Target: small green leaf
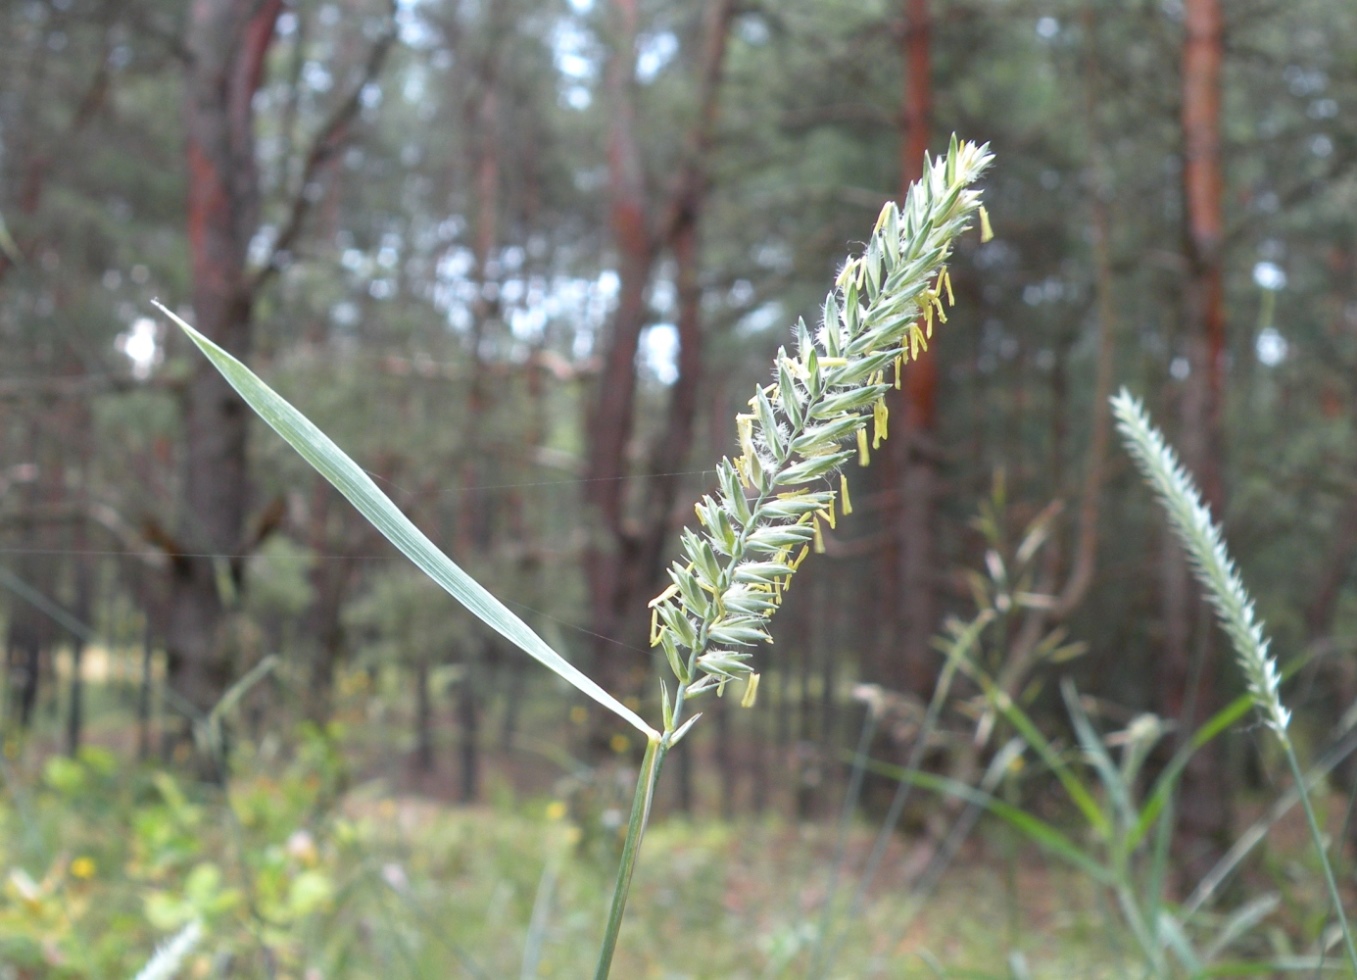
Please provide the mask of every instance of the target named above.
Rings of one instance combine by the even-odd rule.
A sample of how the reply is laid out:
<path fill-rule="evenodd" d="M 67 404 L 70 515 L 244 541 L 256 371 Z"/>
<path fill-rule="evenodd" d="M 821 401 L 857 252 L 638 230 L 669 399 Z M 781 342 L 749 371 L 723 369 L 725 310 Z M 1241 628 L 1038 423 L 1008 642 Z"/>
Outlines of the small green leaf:
<path fill-rule="evenodd" d="M 763 630 L 751 627 L 735 626 L 720 626 L 712 628 L 709 632 L 709 641 L 734 646 L 753 646 L 758 644 L 771 642 L 769 635 Z"/>
<path fill-rule="evenodd" d="M 813 456 L 837 450 L 842 441 L 852 436 L 867 423 L 866 417 L 853 414 L 847 414 L 826 423 L 809 428 L 792 442 L 791 447 L 793 453 L 798 456 Z M 863 389 L 870 392 L 871 388 Z"/>
<path fill-rule="evenodd" d="M 707 594 L 699 585 L 695 576 L 676 563 L 670 570 L 670 578 L 678 587 L 686 606 L 690 609 L 700 618 L 705 616 L 709 606 Z"/>
<path fill-rule="evenodd" d="M 756 515 L 758 521 L 774 521 L 795 520 L 815 511 L 823 509 L 829 505 L 833 498 L 832 491 L 823 491 L 818 493 L 808 494 L 798 494 L 790 496 L 774 498 L 761 505 Z"/>
<path fill-rule="evenodd" d="M 865 384 L 858 388 L 850 388 L 835 395 L 829 395 L 817 406 L 813 413 L 815 418 L 831 418 L 849 411 L 864 409 L 883 395 L 890 386 L 885 384 Z M 885 355 L 882 367 L 896 359 L 896 351 Z M 876 358 L 864 357 L 863 361 L 874 361 Z"/>
<path fill-rule="evenodd" d="M 856 450 L 847 450 L 806 459 L 785 470 L 776 477 L 778 485 L 791 486 L 808 482 L 824 475 L 856 456 Z"/>
<path fill-rule="evenodd" d="M 703 715 L 699 713 L 689 719 L 669 737 L 668 744 L 669 748 L 674 748 Z"/>
<path fill-rule="evenodd" d="M 791 372 L 792 361 L 788 358 L 784 349 L 779 349 L 777 360 L 777 370 L 780 398 L 793 429 L 800 429 L 804 416 L 802 394 Z M 785 454 L 779 458 L 786 459 Z"/>
<path fill-rule="evenodd" d="M 741 525 L 747 525 L 751 518 L 750 507 L 738 474 L 734 466 L 728 458 L 724 458 L 718 467 L 718 477 L 722 487 L 725 499 L 733 510 L 733 514 Z"/>
<path fill-rule="evenodd" d="M 691 621 L 682 608 L 671 601 L 663 603 L 657 607 L 659 618 L 674 634 L 681 643 L 690 649 L 695 648 L 697 641 L 697 635 Z"/>
<path fill-rule="evenodd" d="M 686 684 L 691 678 L 688 670 L 679 653 L 676 641 L 673 632 L 666 631 L 661 634 L 660 640 L 661 645 L 672 671 L 681 684 Z M 666 729 L 671 728 L 670 721 L 665 721 Z"/>
<path fill-rule="evenodd" d="M 733 615 L 742 615 L 752 617 L 766 617 L 776 610 L 777 605 L 767 592 L 736 587 L 731 589 L 723 598 L 723 603 L 726 613 Z"/>
<path fill-rule="evenodd" d="M 769 554 L 810 542 L 814 536 L 814 528 L 808 524 L 793 524 L 789 525 L 774 525 L 761 528 L 751 533 L 747 540 L 747 545 L 750 549 Z"/>
<path fill-rule="evenodd" d="M 780 461 L 786 458 L 786 449 L 785 442 L 779 429 L 773 408 L 765 392 L 760 388 L 755 397 L 755 407 L 764 436 L 775 458 Z"/>
<path fill-rule="evenodd" d="M 757 584 L 770 585 L 777 580 L 790 574 L 792 570 L 786 565 L 780 562 L 769 562 L 749 561 L 736 566 L 733 577 L 734 582 L 744 584 Z"/>

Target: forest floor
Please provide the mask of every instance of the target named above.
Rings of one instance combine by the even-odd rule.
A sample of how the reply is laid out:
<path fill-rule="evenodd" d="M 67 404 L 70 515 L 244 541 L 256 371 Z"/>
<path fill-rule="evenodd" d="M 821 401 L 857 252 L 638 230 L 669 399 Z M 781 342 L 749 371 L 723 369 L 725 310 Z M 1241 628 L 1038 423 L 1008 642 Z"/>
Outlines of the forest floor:
<path fill-rule="evenodd" d="M 96 691 L 84 752 L 76 763 L 60 754 L 59 712 L 44 713 L 32 738 L 5 763 L 0 819 L 0 977 L 130 975 L 172 930 L 194 916 L 208 922 L 211 956 L 197 958 L 192 976 L 263 976 L 312 980 L 346 977 L 577 977 L 591 975 L 631 791 L 623 752 L 612 766 L 583 767 L 568 755 L 569 735 L 480 752 L 477 802 L 462 806 L 457 732 L 450 724 L 434 729 L 433 770 L 420 772 L 407 718 L 376 700 L 330 735 L 271 731 L 264 715 L 249 721 L 227 793 L 157 767 L 131 764 L 138 737 L 122 702 Z M 855 897 L 877 830 L 865 819 L 841 829 L 842 782 L 826 780 L 812 808 L 814 819 L 788 819 L 796 793 L 769 772 L 770 803 L 761 816 L 748 812 L 750 786 L 742 784 L 735 819 L 722 819 L 721 776 L 709 742 L 694 760 L 694 816 L 677 812 L 672 785 L 644 843 L 613 977 L 670 980 L 711 978 L 1120 977 L 1138 961 L 1114 899 L 1087 876 L 1043 853 L 1002 821 L 982 820 L 925 895 L 916 884 L 936 848 L 919 832 L 892 834 L 866 895 Z M 1286 949 L 1317 926 L 1300 912 L 1324 904 L 1307 872 L 1304 829 L 1289 822 L 1274 831 L 1265 860 L 1244 877 L 1247 896 L 1281 893 L 1283 910 L 1254 931 L 1253 951 Z M 747 774 L 765 750 L 727 745 Z M 542 730 L 544 719 L 570 725 L 569 716 L 549 709 L 529 730 Z M 240 964 L 232 974 L 214 972 L 222 954 Z M 920 795 L 923 811 L 939 802 Z"/>

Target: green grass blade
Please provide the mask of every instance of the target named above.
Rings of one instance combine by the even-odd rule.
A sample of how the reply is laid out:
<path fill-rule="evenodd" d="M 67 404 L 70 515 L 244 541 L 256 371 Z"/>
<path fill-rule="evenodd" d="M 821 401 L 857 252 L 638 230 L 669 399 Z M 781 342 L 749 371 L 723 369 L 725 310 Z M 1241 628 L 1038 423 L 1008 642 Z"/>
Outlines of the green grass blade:
<path fill-rule="evenodd" d="M 925 790 L 948 795 L 979 806 L 1008 823 L 1043 849 L 1105 885 L 1112 885 L 1117 882 L 1111 871 L 1093 859 L 1074 841 L 1054 826 L 1013 805 L 960 781 L 921 771 L 910 771 L 896 765 L 875 761 L 869 765 L 872 770 L 894 779 L 907 780 Z"/>
<path fill-rule="evenodd" d="M 346 497 L 389 540 L 431 578 L 481 620 L 591 699 L 606 707 L 653 740 L 660 737 L 647 723 L 549 646 L 532 629 L 435 546 L 376 485 L 369 476 L 326 435 L 233 356 L 211 341 L 157 301 L 155 305 L 180 327 L 264 421 L 274 429 Z"/>
<path fill-rule="evenodd" d="M 1153 826 L 1175 791 L 1177 783 L 1191 756 L 1217 736 L 1237 723 L 1254 708 L 1253 694 L 1246 693 L 1238 697 L 1215 714 L 1200 728 L 1194 732 L 1188 742 L 1177 751 L 1164 771 L 1158 778 L 1127 841 L 1128 848 L 1134 849 Z"/>
<path fill-rule="evenodd" d="M 1121 773 L 1092 724 L 1080 701 L 1073 681 L 1066 677 L 1061 683 L 1061 691 L 1079 744 L 1086 758 L 1103 784 L 1108 797 L 1123 827 L 1131 826 L 1137 818 L 1131 791 Z"/>
<path fill-rule="evenodd" d="M 1225 706 L 1207 720 L 1175 754 L 1166 768 L 1156 781 L 1143 809 L 1140 818 L 1128 842 L 1128 847 L 1133 849 L 1154 824 L 1176 788 L 1176 784 L 1191 755 L 1220 734 L 1236 725 L 1254 706 L 1254 695 L 1247 691 Z M 1281 669 L 1282 680 L 1287 680 L 1300 671 L 1311 659 L 1308 653 L 1288 659 Z"/>
<path fill-rule="evenodd" d="M 1086 787 L 1054 746 L 1040 731 L 1032 720 L 1007 695 L 993 687 L 992 682 L 985 678 L 986 692 L 1001 714 L 1018 732 L 1057 778 L 1072 801 L 1084 816 L 1092 830 L 1101 837 L 1108 838 L 1112 829 L 1108 816 L 1104 813 L 1090 788 Z"/>

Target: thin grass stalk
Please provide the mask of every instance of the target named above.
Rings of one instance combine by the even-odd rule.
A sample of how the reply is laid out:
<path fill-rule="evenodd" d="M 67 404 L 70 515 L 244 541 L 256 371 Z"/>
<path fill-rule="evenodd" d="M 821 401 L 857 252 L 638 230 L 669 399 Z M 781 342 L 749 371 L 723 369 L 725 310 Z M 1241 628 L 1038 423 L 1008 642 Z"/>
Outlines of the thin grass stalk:
<path fill-rule="evenodd" d="M 1120 768 L 1115 765 L 1105 745 L 1093 728 L 1072 681 L 1067 678 L 1061 684 L 1062 694 L 1081 750 L 1103 785 L 1111 818 L 1107 822 L 1107 842 L 1110 870 L 1116 881 L 1115 891 L 1117 898 L 1148 961 L 1157 976 L 1165 976 L 1168 966 L 1164 954 L 1165 946 L 1173 946 L 1173 938 L 1165 935 L 1156 892 L 1138 888 L 1133 866 L 1136 846 L 1132 839 L 1132 833 L 1138 821 L 1130 782 Z"/>
<path fill-rule="evenodd" d="M 520 980 L 534 980 L 539 974 L 539 964 L 546 937 L 554 895 L 564 852 L 558 850 L 548 858 L 541 877 L 530 915 L 520 972 Z"/>
<path fill-rule="evenodd" d="M 1156 977 L 1166 977 L 1168 968 L 1163 955 L 1162 945 L 1157 941 L 1157 930 L 1152 932 L 1149 924 L 1147 924 L 1131 883 L 1122 878 L 1113 889 L 1118 906 L 1134 937 Z"/>
<path fill-rule="evenodd" d="M 1307 791 L 1305 778 L 1288 732 L 1290 713 L 1283 705 L 1279 691 L 1281 676 L 1253 604 L 1236 567 L 1225 547 L 1223 537 L 1185 468 L 1152 423 L 1140 402 L 1123 389 L 1111 402 L 1126 446 L 1149 484 L 1154 489 L 1190 559 L 1194 571 L 1216 611 L 1221 625 L 1232 643 L 1255 706 L 1281 744 L 1302 803 L 1313 842 L 1342 936 L 1350 969 L 1357 975 L 1357 950 L 1321 830 Z"/>
<path fill-rule="evenodd" d="M 983 611 L 962 629 L 945 649 L 946 662 L 937 682 L 904 768 L 906 772 L 918 771 L 929 740 L 936 728 L 953 681 L 962 663 L 966 661 L 985 628 L 993 619 L 993 612 Z M 848 914 L 851 919 L 863 906 L 877 871 L 884 861 L 885 853 L 914 785 L 907 780 L 897 780 L 897 787 L 864 866 L 863 874 L 849 904 Z M 817 936 L 813 965 L 807 976 L 813 978 L 820 977 L 833 964 L 843 940 L 834 943 L 824 961 L 820 959 L 822 945 L 827 939 L 831 923 L 826 917 Z M 875 713 L 880 708 L 868 697 L 869 711 Z M 832 886 L 825 906 L 828 912 L 834 895 Z"/>
<path fill-rule="evenodd" d="M 637 785 L 607 922 L 594 980 L 608 980 L 629 893 L 629 889 L 649 815 L 657 782 L 668 748 L 663 739 L 652 738 L 648 740 L 637 781 Z"/>
<path fill-rule="evenodd" d="M 899 928 L 903 932 L 922 909 L 964 841 L 987 808 L 978 800 L 968 800 L 941 844 L 913 886 L 911 900 Z M 1015 760 L 1021 757 L 1024 741 L 1016 735 L 998 751 L 978 785 L 979 790 L 992 798 L 995 791 Z M 1018 830 L 1009 823 L 1009 829 Z"/>
<path fill-rule="evenodd" d="M 476 980 L 490 980 L 490 976 L 466 950 L 448 936 L 446 928 L 409 887 L 400 887 L 388 880 L 374 861 L 366 870 L 367 879 L 376 887 L 374 893 L 377 907 L 387 928 L 387 933 L 395 938 L 393 945 L 403 960 L 407 975 L 416 975 L 419 971 L 413 947 L 415 938 L 406 934 L 408 919 L 412 917 L 420 922 L 426 934 L 453 957 L 464 974 Z"/>
<path fill-rule="evenodd" d="M 1268 812 L 1240 836 L 1216 865 L 1196 886 L 1182 908 L 1185 918 L 1191 918 L 1213 898 L 1222 883 L 1254 848 L 1264 840 L 1269 830 L 1289 812 L 1299 801 L 1302 791 L 1307 792 L 1322 783 L 1328 774 L 1357 750 L 1357 732 L 1350 732 L 1344 739 L 1333 746 L 1311 767 L 1304 784 L 1296 784 L 1286 790 L 1271 806 Z"/>
<path fill-rule="evenodd" d="M 1357 977 L 1357 947 L 1344 907 L 1322 832 L 1317 820 L 1305 777 L 1289 737 L 1283 741 L 1284 750 L 1295 786 L 1300 788 L 1300 799 L 1321 866 L 1342 935 L 1347 956 L 1353 975 Z"/>
<path fill-rule="evenodd" d="M 823 969 L 822 960 L 825 941 L 832 926 L 839 882 L 847 862 L 847 846 L 854 815 L 859 803 L 866 770 L 865 762 L 869 756 L 871 743 L 876 733 L 880 713 L 876 705 L 869 703 L 853 758 L 849 784 L 845 793 L 839 820 L 835 852 L 812 956 L 812 965 L 806 976 L 813 978 L 820 976 Z"/>
<path fill-rule="evenodd" d="M 1145 894 L 1148 900 L 1148 914 L 1156 921 L 1163 908 L 1163 898 L 1169 871 L 1175 814 L 1174 800 L 1170 797 L 1164 808 L 1154 836 L 1146 878 Z"/>

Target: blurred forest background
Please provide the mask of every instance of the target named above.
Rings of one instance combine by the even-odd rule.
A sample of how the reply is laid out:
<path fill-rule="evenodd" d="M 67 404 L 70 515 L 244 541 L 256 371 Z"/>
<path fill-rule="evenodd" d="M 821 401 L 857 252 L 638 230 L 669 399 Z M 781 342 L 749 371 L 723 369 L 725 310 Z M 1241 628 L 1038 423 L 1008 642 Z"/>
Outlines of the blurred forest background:
<path fill-rule="evenodd" d="M 1334 742 L 1357 680 L 1357 6 L 1340 0 L 569 0 L 11 0 L 0 7 L 0 593 L 7 765 L 98 745 L 121 759 L 185 758 L 186 719 L 203 719 L 235 680 L 275 656 L 232 717 L 233 741 L 287 758 L 323 741 L 351 775 L 452 803 L 556 792 L 557 780 L 637 749 L 427 582 L 240 402 L 150 303 L 156 297 L 239 356 L 339 442 L 449 554 L 605 686 L 658 713 L 646 602 L 662 589 L 678 532 L 735 442 L 734 421 L 799 315 L 813 321 L 843 259 L 951 133 L 992 144 L 997 160 L 983 187 L 995 238 L 963 240 L 951 270 L 957 305 L 894 401 L 891 440 L 854 479 L 854 510 L 805 569 L 759 660 L 759 703 L 717 700 L 663 778 L 664 812 L 824 818 L 837 812 L 864 709 L 856 684 L 878 684 L 897 721 L 875 750 L 900 760 L 943 662 L 932 641 L 951 617 L 999 612 L 981 656 L 999 685 L 1059 733 L 1068 723 L 1057 680 L 1070 675 L 1111 730 L 1148 710 L 1189 731 L 1244 687 L 1151 497 L 1110 435 L 1106 397 L 1123 384 L 1144 397 L 1210 499 L 1291 676 L 1283 695 L 1315 752 Z M 1245 721 L 1195 755 L 1182 791 L 1182 853 L 1218 854 L 1238 802 L 1269 780 L 1263 734 Z M 985 762 L 966 736 L 933 765 L 972 780 Z M 973 730 L 963 689 L 945 725 Z"/>

